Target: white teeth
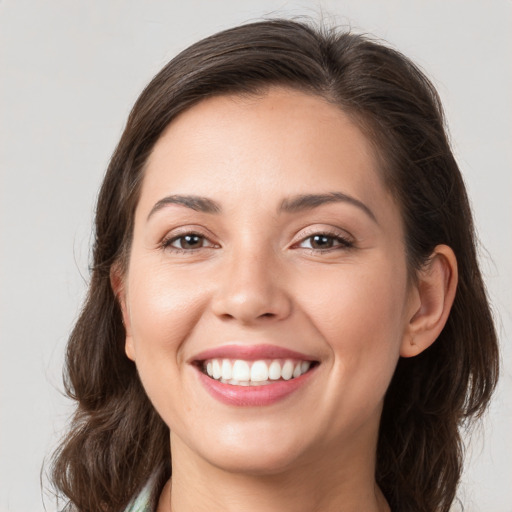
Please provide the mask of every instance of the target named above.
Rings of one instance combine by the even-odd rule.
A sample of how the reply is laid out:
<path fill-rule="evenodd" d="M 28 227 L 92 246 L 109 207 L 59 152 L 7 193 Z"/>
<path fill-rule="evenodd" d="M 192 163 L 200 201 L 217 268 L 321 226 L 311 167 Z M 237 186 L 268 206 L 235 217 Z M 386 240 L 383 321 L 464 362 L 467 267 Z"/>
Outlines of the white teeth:
<path fill-rule="evenodd" d="M 224 383 L 240 386 L 253 386 L 269 384 L 273 381 L 282 380 L 288 380 L 299 377 L 305 373 L 311 368 L 311 361 L 273 360 L 261 360 L 253 361 L 222 359 L 213 359 L 204 362 L 204 369 L 209 376 Z"/>
<path fill-rule="evenodd" d="M 292 378 L 293 374 L 294 367 L 292 362 L 287 360 L 283 366 L 281 374 L 283 379 L 285 380 L 289 380 Z"/>
<path fill-rule="evenodd" d="M 232 372 L 232 378 L 239 381 L 250 381 L 250 370 L 249 365 L 246 361 L 240 360 L 236 360 L 233 365 Z"/>
<path fill-rule="evenodd" d="M 222 376 L 221 367 L 219 361 L 220 360 L 214 359 L 213 362 L 213 369 L 212 367 L 213 373 L 213 377 L 214 379 L 218 379 Z"/>
<path fill-rule="evenodd" d="M 269 370 L 267 364 L 263 361 L 257 361 L 252 364 L 250 375 L 250 380 L 253 382 L 260 382 L 268 380 L 269 374 Z"/>
<path fill-rule="evenodd" d="M 230 380 L 232 377 L 232 366 L 230 361 L 225 359 L 222 362 L 222 369 L 221 367 L 222 375 L 222 379 L 226 380 Z"/>
<path fill-rule="evenodd" d="M 277 361 L 272 361 L 272 362 L 269 367 L 269 378 L 272 380 L 277 380 L 281 378 L 281 366 L 279 362 Z"/>

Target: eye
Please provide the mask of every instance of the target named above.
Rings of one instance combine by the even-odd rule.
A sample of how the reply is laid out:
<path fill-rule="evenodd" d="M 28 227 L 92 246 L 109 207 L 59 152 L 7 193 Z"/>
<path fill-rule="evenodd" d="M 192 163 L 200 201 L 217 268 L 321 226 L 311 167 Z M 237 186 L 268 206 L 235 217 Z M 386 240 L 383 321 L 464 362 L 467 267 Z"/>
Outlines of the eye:
<path fill-rule="evenodd" d="M 174 250 L 183 251 L 191 251 L 207 247 L 212 247 L 215 245 L 201 234 L 195 233 L 185 233 L 167 239 L 162 242 L 163 248 Z"/>
<path fill-rule="evenodd" d="M 348 248 L 353 247 L 353 243 L 345 238 L 337 235 L 326 233 L 317 233 L 304 238 L 298 245 L 299 247 L 314 250 L 325 251 L 338 248 Z"/>

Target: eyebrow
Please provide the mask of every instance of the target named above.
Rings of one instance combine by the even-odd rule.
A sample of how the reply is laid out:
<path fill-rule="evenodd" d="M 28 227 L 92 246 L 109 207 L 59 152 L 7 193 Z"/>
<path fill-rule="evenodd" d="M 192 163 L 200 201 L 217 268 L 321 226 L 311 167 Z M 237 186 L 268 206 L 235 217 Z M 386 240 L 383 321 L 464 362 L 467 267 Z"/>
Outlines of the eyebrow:
<path fill-rule="evenodd" d="M 284 199 L 281 204 L 279 210 L 285 212 L 292 213 L 315 208 L 328 203 L 347 203 L 357 207 L 369 216 L 374 222 L 378 224 L 377 219 L 375 215 L 370 208 L 361 201 L 347 194 L 339 192 L 329 192 L 331 193 L 317 194 L 312 194 L 300 195 L 290 198 Z"/>
<path fill-rule="evenodd" d="M 168 205 L 175 204 L 187 207 L 193 210 L 205 213 L 216 214 L 221 213 L 221 206 L 215 201 L 205 197 L 190 195 L 171 195 L 159 200 L 153 207 L 148 215 L 147 220 L 154 214 Z"/>
<path fill-rule="evenodd" d="M 281 203 L 279 209 L 280 212 L 294 213 L 315 208 L 328 203 L 347 203 L 357 207 L 365 213 L 376 223 L 378 223 L 376 217 L 369 207 L 359 200 L 349 195 L 339 192 L 331 192 L 322 194 L 306 194 L 284 199 Z M 221 213 L 222 209 L 219 203 L 209 198 L 192 195 L 172 195 L 163 198 L 154 205 L 147 218 L 148 219 L 154 214 L 168 205 L 174 204 L 184 206 L 193 210 L 205 213 L 213 214 L 217 214 Z"/>

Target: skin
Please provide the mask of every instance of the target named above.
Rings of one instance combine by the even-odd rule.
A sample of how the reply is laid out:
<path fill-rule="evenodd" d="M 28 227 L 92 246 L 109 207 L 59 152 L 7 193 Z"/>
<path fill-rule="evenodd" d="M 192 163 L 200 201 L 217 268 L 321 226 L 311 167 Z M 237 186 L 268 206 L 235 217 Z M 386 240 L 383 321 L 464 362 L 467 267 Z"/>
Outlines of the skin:
<path fill-rule="evenodd" d="M 384 394 L 400 356 L 415 356 L 434 341 L 446 321 L 456 287 L 456 262 L 449 247 L 437 247 L 428 266 L 413 283 L 408 274 L 400 209 L 382 182 L 369 142 L 346 114 L 321 98 L 275 87 L 260 97 L 223 96 L 205 100 L 182 114 L 166 129 L 149 158 L 135 217 L 133 243 L 126 275 L 112 274 L 112 284 L 121 302 L 127 334 L 126 353 L 136 364 L 146 392 L 171 431 L 173 477 L 162 493 L 158 511 L 216 510 L 235 511 L 379 511 L 390 510 L 374 480 L 376 444 Z M 205 391 L 190 360 L 201 351 L 234 342 L 241 344 L 271 344 L 305 353 L 320 363 L 306 385 L 276 404 L 257 407 L 235 407 L 218 402 Z M 343 200 L 296 211 L 279 211 L 283 201 L 302 194 L 326 194 L 339 192 L 362 203 L 365 207 Z M 203 196 L 217 202 L 221 212 L 201 212 L 179 204 L 154 205 L 169 195 Z M 201 235 L 194 246 L 187 246 L 181 236 L 191 232 Z M 328 234 L 327 249 L 314 244 L 314 234 Z"/>

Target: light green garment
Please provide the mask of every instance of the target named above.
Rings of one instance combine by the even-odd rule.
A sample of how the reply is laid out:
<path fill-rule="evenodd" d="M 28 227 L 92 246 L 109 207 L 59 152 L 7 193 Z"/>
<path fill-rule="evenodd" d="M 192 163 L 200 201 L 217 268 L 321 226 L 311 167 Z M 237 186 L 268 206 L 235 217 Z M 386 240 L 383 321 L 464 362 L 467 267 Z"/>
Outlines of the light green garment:
<path fill-rule="evenodd" d="M 127 507 L 123 512 L 154 512 L 150 507 L 150 501 L 151 495 L 153 488 L 154 482 L 154 478 L 151 478 L 139 494 Z"/>
<path fill-rule="evenodd" d="M 142 490 L 128 505 L 123 512 L 155 512 L 151 507 L 151 496 L 152 492 L 155 482 L 155 476 L 153 476 L 147 483 Z M 75 510 L 70 503 L 60 512 L 74 512 Z"/>

